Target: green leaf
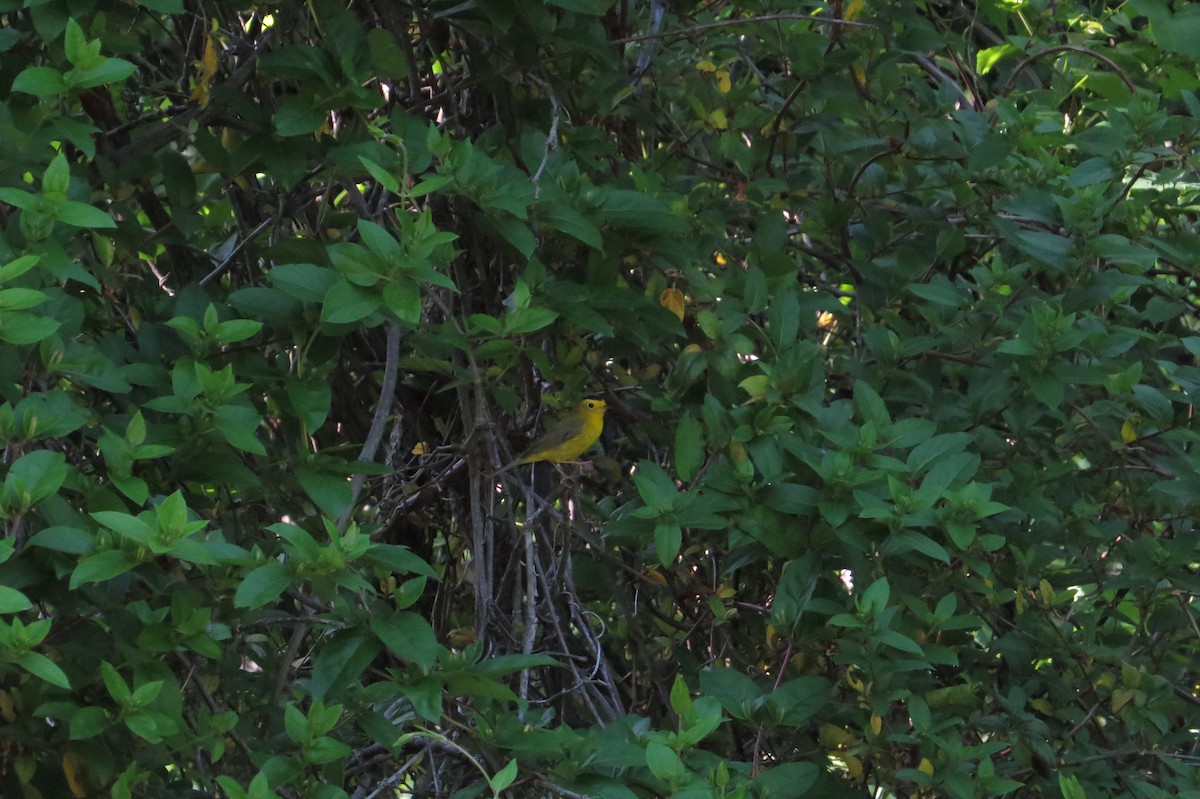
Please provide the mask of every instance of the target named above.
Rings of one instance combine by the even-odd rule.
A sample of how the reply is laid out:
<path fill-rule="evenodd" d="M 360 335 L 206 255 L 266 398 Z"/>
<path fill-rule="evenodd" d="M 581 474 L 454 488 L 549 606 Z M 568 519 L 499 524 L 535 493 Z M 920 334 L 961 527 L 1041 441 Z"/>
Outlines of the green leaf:
<path fill-rule="evenodd" d="M 574 12 L 595 16 L 602 16 L 612 7 L 616 0 L 549 0 L 549 4 L 555 6 Z"/>
<path fill-rule="evenodd" d="M 358 682 L 362 673 L 379 652 L 380 648 L 377 638 L 362 631 L 348 631 L 336 635 L 320 649 L 313 666 L 310 689 L 314 699 L 325 700 L 335 698 L 353 684 Z"/>
<path fill-rule="evenodd" d="M 831 687 L 829 681 L 823 677 L 807 676 L 788 680 L 764 697 L 763 707 L 774 715 L 777 723 L 782 726 L 802 727 L 831 701 Z"/>
<path fill-rule="evenodd" d="M 816 764 L 805 762 L 796 762 L 774 765 L 766 769 L 753 780 L 759 795 L 773 799 L 795 799 L 806 795 L 820 776 L 820 772 Z"/>
<path fill-rule="evenodd" d="M 27 67 L 13 80 L 12 91 L 30 94 L 40 97 L 47 97 L 57 95 L 66 91 L 67 87 L 61 72 L 48 67 Z"/>
<path fill-rule="evenodd" d="M 489 779 L 489 787 L 493 790 L 493 794 L 497 795 L 511 786 L 518 776 L 518 764 L 516 759 L 510 759 L 504 767 Z"/>
<path fill-rule="evenodd" d="M 393 193 L 399 193 L 400 188 L 398 180 L 377 163 L 364 156 L 359 156 L 358 159 L 362 164 L 369 174 L 389 191 Z M 369 33 L 382 32 L 382 29 L 375 29 Z"/>
<path fill-rule="evenodd" d="M 647 744 L 645 758 L 646 764 L 653 775 L 658 778 L 670 782 L 681 782 L 685 777 L 687 772 L 677 753 L 669 747 L 656 741 L 652 741 Z"/>
<path fill-rule="evenodd" d="M 1019 48 L 1007 42 L 1001 45 L 980 49 L 976 54 L 976 69 L 981 76 L 989 73 L 999 61 L 1010 55 L 1016 55 L 1021 52 Z"/>
<path fill-rule="evenodd" d="M 705 441 L 702 428 L 692 413 L 688 412 L 681 416 L 676 428 L 674 457 L 676 472 L 680 480 L 687 482 L 691 480 L 703 462 Z"/>
<path fill-rule="evenodd" d="M 85 740 L 96 736 L 102 733 L 112 725 L 112 721 L 109 715 L 103 708 L 93 706 L 79 709 L 71 718 L 69 724 L 70 740 Z"/>
<path fill-rule="evenodd" d="M 700 687 L 703 694 L 715 698 L 726 712 L 739 719 L 748 719 L 761 700 L 764 693 L 749 677 L 734 669 L 728 668 L 712 668 L 700 672 Z"/>
<path fill-rule="evenodd" d="M 898 650 L 923 657 L 925 653 L 919 645 L 911 639 L 896 631 L 892 630 L 884 630 L 878 634 L 881 642 Z"/>
<path fill-rule="evenodd" d="M 600 252 L 604 252 L 604 241 L 599 229 L 593 224 L 581 213 L 561 203 L 548 204 L 538 215 L 548 227 L 558 230 L 571 236 Z"/>
<path fill-rule="evenodd" d="M 426 561 L 406 547 L 388 544 L 375 544 L 369 548 L 365 554 L 365 558 L 375 563 L 388 571 L 401 575 L 410 574 L 421 575 L 436 580 L 440 580 L 440 575 Z"/>
<path fill-rule="evenodd" d="M 1184 5 L 1167 20 L 1152 22 L 1152 36 L 1157 45 L 1170 52 L 1191 58 L 1200 57 L 1200 8 L 1190 5 Z"/>
<path fill-rule="evenodd" d="M 284 725 L 288 736 L 293 741 L 297 743 L 307 742 L 310 738 L 308 720 L 304 713 L 292 703 L 288 703 L 284 709 Z"/>
<path fill-rule="evenodd" d="M 798 515 L 813 513 L 817 507 L 818 492 L 812 487 L 788 483 L 777 483 L 768 486 L 759 493 L 758 499 L 766 507 L 784 513 Z"/>
<path fill-rule="evenodd" d="M 269 280 L 288 295 L 304 302 L 321 302 L 330 290 L 343 279 L 331 269 L 311 264 L 284 264 L 273 267 L 267 274 Z"/>
<path fill-rule="evenodd" d="M 608 223 L 618 228 L 669 236 L 680 236 L 687 233 L 689 226 L 678 216 L 659 198 L 636 191 L 620 189 L 607 189 L 600 192 L 600 204 L 596 214 Z"/>
<path fill-rule="evenodd" d="M 182 14 L 185 10 L 183 0 L 136 0 L 137 5 L 162 14 Z"/>
<path fill-rule="evenodd" d="M 877 616 L 883 612 L 890 600 L 890 585 L 887 577 L 880 577 L 864 590 L 858 600 L 859 607 L 864 615 L 871 616 Z"/>
<path fill-rule="evenodd" d="M 383 261 L 390 266 L 396 267 L 403 258 L 403 252 L 398 242 L 388 231 L 381 226 L 368 220 L 359 220 L 357 225 L 360 236 L 364 244 Z"/>
<path fill-rule="evenodd" d="M 441 718 L 442 708 L 442 697 L 445 687 L 442 680 L 432 676 L 426 676 L 411 683 L 400 686 L 401 693 L 411 702 L 417 714 L 428 721 L 435 722 Z"/>
<path fill-rule="evenodd" d="M 961 308 L 967 304 L 968 298 L 961 292 L 943 275 L 936 275 L 931 278 L 929 283 L 921 284 L 909 284 L 907 289 L 916 296 L 947 308 Z"/>
<path fill-rule="evenodd" d="M 101 677 L 110 696 L 118 705 L 125 707 L 129 705 L 132 699 L 132 694 L 127 684 L 113 665 L 107 661 L 102 661 L 100 665 Z"/>
<path fill-rule="evenodd" d="M 910 453 L 906 464 L 910 474 L 919 474 L 936 461 L 946 457 L 950 453 L 959 451 L 965 448 L 970 442 L 970 436 L 965 433 L 953 433 L 934 436 L 917 445 Z"/>
<path fill-rule="evenodd" d="M 679 523 L 661 521 L 655 525 L 654 535 L 655 551 L 660 563 L 665 566 L 669 566 L 674 560 L 680 551 L 682 542 L 682 531 Z"/>
<path fill-rule="evenodd" d="M 1050 232 L 1037 230 L 1018 230 L 1012 240 L 1021 251 L 1051 266 L 1064 267 L 1067 262 L 1067 258 L 1074 246 L 1071 239 Z"/>
<path fill-rule="evenodd" d="M 150 539 L 154 533 L 154 529 L 148 523 L 141 519 L 125 513 L 110 511 L 98 511 L 90 515 L 101 524 L 138 544 L 149 545 Z"/>
<path fill-rule="evenodd" d="M 503 317 L 504 333 L 508 335 L 520 335 L 534 332 L 549 326 L 558 318 L 559 312 L 541 307 L 528 307 L 516 309 Z"/>
<path fill-rule="evenodd" d="M 321 313 L 321 321 L 336 324 L 345 324 L 359 321 L 376 312 L 382 304 L 382 298 L 378 292 L 369 291 L 352 284 L 344 278 L 340 278 L 326 293 Z"/>
<path fill-rule="evenodd" d="M 437 661 L 441 648 L 433 629 L 423 617 L 411 612 L 399 611 L 386 617 L 376 614 L 371 615 L 370 628 L 391 653 L 405 661 L 415 664 L 423 670 L 430 670 Z"/>
<path fill-rule="evenodd" d="M 640 460 L 634 475 L 634 481 L 641 498 L 649 508 L 662 513 L 672 509 L 678 495 L 678 491 L 673 480 L 662 468 L 652 461 Z"/>
<path fill-rule="evenodd" d="M 123 59 L 115 58 L 105 58 L 102 62 L 93 67 L 75 72 L 74 77 L 69 73 L 64 77 L 67 82 L 75 88 L 85 89 L 110 84 L 123 82 L 136 70 L 136 66 L 132 63 Z"/>
<path fill-rule="evenodd" d="M 291 576 L 285 566 L 277 561 L 272 560 L 250 571 L 242 580 L 237 589 L 233 599 L 235 607 L 257 608 L 274 601 L 291 582 Z"/>
<path fill-rule="evenodd" d="M 1060 772 L 1058 776 L 1059 789 L 1060 789 L 1063 799 L 1086 799 L 1086 792 L 1082 786 L 1077 775 Z"/>
<path fill-rule="evenodd" d="M 44 173 L 42 181 L 42 191 L 48 197 L 64 199 L 70 185 L 70 172 L 65 156 L 60 153 L 53 158 Z"/>
<path fill-rule="evenodd" d="M 325 124 L 328 111 L 314 105 L 314 100 L 305 96 L 297 95 L 285 98 L 279 105 L 279 109 L 274 116 L 275 131 L 278 135 L 286 137 L 302 136 L 312 134 Z"/>
<path fill-rule="evenodd" d="M 32 607 L 32 603 L 25 594 L 15 589 L 5 586 L 0 585 L 0 613 L 15 613 L 27 610 Z"/>
<path fill-rule="evenodd" d="M 93 552 L 95 545 L 93 536 L 81 529 L 62 526 L 43 529 L 29 539 L 29 545 L 71 554 L 89 554 Z"/>
<path fill-rule="evenodd" d="M 895 540 L 906 547 L 917 551 L 943 563 L 950 563 L 949 553 L 942 546 L 925 535 L 908 530 L 899 534 Z"/>
<path fill-rule="evenodd" d="M 383 304 L 387 306 L 396 316 L 400 321 L 414 325 L 420 324 L 423 307 L 421 293 L 416 283 L 406 277 L 397 277 L 385 286 L 382 293 Z"/>
<path fill-rule="evenodd" d="M 44 449 L 39 449 L 21 456 L 9 469 L 4 486 L 9 506 L 24 511 L 43 502 L 55 494 L 63 484 L 69 473 L 63 453 Z"/>
<path fill-rule="evenodd" d="M 23 653 L 15 658 L 16 663 L 27 671 L 45 682 L 65 690 L 71 690 L 70 681 L 61 668 L 47 657 L 39 653 L 30 651 Z"/>
<path fill-rule="evenodd" d="M 127 572 L 137 565 L 123 550 L 108 550 L 88 556 L 77 565 L 71 575 L 69 586 L 72 590 L 82 585 L 109 580 Z"/>
<path fill-rule="evenodd" d="M 0 318 L 0 340 L 17 345 L 30 344 L 35 343 L 47 338 L 57 332 L 60 326 L 60 322 L 51 318 L 20 312 L 6 312 Z"/>
<path fill-rule="evenodd" d="M 0 267 L 0 284 L 14 279 L 27 272 L 39 263 L 41 256 L 37 255 L 26 255 L 9 262 Z M 16 192 L 17 195 L 22 195 L 24 192 Z"/>
<path fill-rule="evenodd" d="M 352 490 L 346 475 L 333 474 L 303 467 L 298 467 L 295 473 L 296 478 L 305 492 L 325 515 L 331 518 L 337 518 L 348 508 L 352 499 Z"/>
<path fill-rule="evenodd" d="M 252 406 L 237 404 L 226 404 L 217 408 L 213 415 L 213 421 L 216 428 L 223 436 L 229 444 L 240 450 L 253 454 L 266 455 L 266 449 L 255 435 L 263 420 Z"/>

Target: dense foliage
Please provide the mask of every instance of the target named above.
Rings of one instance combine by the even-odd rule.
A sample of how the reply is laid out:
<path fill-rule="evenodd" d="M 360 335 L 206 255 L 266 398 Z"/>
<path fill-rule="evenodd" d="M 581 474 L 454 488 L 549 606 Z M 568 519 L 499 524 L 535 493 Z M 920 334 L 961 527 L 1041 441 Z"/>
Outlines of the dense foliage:
<path fill-rule="evenodd" d="M 1200 796 L 1200 558 L 1194 521 L 1200 488 L 1191 392 L 1200 390 L 1196 295 L 1200 10 L 1164 0 L 1046 2 L 515 0 L 255 4 L 226 0 L 0 0 L 0 303 L 0 793 L 5 796 L 458 797 L 1139 797 Z M 495 472 L 556 412 L 588 395 L 607 400 L 607 428 L 589 464 Z"/>

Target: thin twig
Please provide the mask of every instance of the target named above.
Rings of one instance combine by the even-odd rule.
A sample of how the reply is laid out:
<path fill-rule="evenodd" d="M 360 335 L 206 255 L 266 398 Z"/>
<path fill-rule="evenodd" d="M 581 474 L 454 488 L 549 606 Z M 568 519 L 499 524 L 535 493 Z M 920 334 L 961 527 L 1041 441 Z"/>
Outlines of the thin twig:
<path fill-rule="evenodd" d="M 531 180 L 535 187 L 534 194 L 536 200 L 540 195 L 540 188 L 539 181 L 548 163 L 551 152 L 558 148 L 558 127 L 562 111 L 562 107 L 556 94 L 550 86 L 544 85 L 545 89 L 548 93 L 552 106 L 552 119 L 541 161 Z"/>
<path fill-rule="evenodd" d="M 921 54 L 913 53 L 909 56 L 923 69 L 938 80 L 954 89 L 958 96 L 959 102 L 963 108 L 975 108 L 974 104 L 955 80 L 937 66 L 932 60 Z"/>
<path fill-rule="evenodd" d="M 380 782 L 373 791 L 363 799 L 374 799 L 385 790 L 395 784 L 415 765 L 425 757 L 425 752 L 421 751 L 411 757 L 395 772 Z"/>
<path fill-rule="evenodd" d="M 277 213 L 264 220 L 252 231 L 246 237 L 240 241 L 223 261 L 208 274 L 199 281 L 200 286 L 205 285 L 220 276 L 241 253 L 244 249 L 266 230 L 275 220 L 277 215 L 282 214 L 282 205 Z"/>
<path fill-rule="evenodd" d="M 637 90 L 643 77 L 649 69 L 655 52 L 656 39 L 650 39 L 640 50 L 634 72 L 629 84 L 633 88 Z M 652 0 L 651 5 L 650 23 L 647 28 L 648 34 L 653 35 L 661 32 L 666 10 L 666 0 Z"/>
<path fill-rule="evenodd" d="M 804 21 L 869 29 L 877 27 L 872 24 L 834 18 L 814 16 L 810 14 L 792 13 L 780 13 L 740 19 L 723 20 L 680 29 L 638 35 L 609 40 L 608 44 L 622 44 L 671 37 L 685 37 L 710 30 L 743 25 L 751 25 L 768 22 L 787 21 Z"/>
<path fill-rule="evenodd" d="M 1131 93 L 1136 93 L 1136 87 L 1117 63 L 1110 58 L 1088 48 L 1077 45 L 1059 45 L 1032 54 L 1019 62 L 1013 70 L 1000 93 L 1000 96 L 1007 96 L 1020 73 L 1034 61 L 1044 56 L 1064 52 L 1075 52 L 1092 57 L 1107 66 L 1119 76 Z"/>
<path fill-rule="evenodd" d="M 386 343 L 386 357 L 379 401 L 376 407 L 372 422 L 358 458 L 358 462 L 372 462 L 382 441 L 385 426 L 393 404 L 397 380 L 400 343 L 400 329 L 394 322 L 388 325 Z M 351 502 L 339 520 L 338 527 L 343 531 L 358 500 L 366 476 L 360 473 L 354 475 L 351 481 Z"/>

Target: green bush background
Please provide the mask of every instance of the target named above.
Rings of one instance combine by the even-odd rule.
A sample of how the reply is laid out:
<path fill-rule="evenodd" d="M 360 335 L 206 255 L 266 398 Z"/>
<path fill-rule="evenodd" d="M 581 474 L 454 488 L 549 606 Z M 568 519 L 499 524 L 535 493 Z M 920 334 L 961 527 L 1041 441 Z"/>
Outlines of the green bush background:
<path fill-rule="evenodd" d="M 1196 201 L 1200 10 L 1171 2 L 664 2 L 648 0 L 243 3 L 229 0 L 0 1 L 0 475 L 0 793 L 5 796 L 456 797 L 1200 797 L 1198 467 L 1191 395 L 1198 388 Z M 494 474 L 549 416 L 587 395 L 607 399 L 607 427 L 590 466 Z"/>

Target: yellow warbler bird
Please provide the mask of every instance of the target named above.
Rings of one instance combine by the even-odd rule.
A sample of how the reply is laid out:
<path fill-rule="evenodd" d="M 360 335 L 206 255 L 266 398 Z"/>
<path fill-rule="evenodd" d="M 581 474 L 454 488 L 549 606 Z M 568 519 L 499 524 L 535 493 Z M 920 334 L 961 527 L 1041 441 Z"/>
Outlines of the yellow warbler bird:
<path fill-rule="evenodd" d="M 606 404 L 602 399 L 588 399 L 581 402 L 560 421 L 532 443 L 517 460 L 503 467 L 499 472 L 504 472 L 516 466 L 542 461 L 554 463 L 573 460 L 581 455 L 597 441 L 602 431 Z"/>

